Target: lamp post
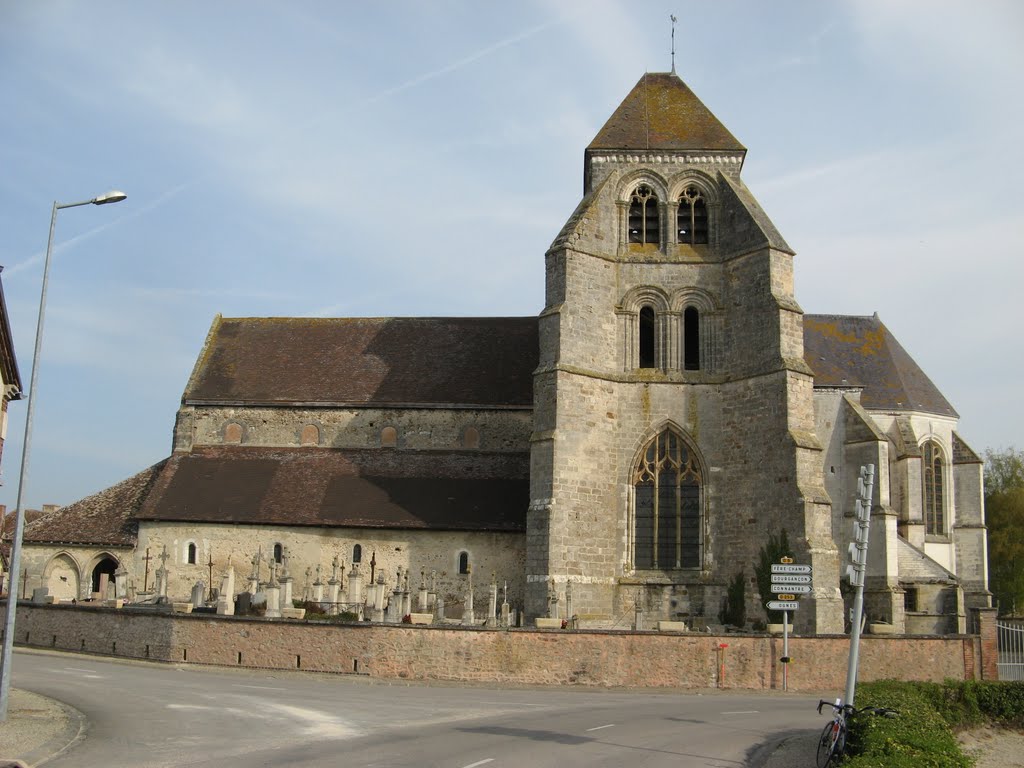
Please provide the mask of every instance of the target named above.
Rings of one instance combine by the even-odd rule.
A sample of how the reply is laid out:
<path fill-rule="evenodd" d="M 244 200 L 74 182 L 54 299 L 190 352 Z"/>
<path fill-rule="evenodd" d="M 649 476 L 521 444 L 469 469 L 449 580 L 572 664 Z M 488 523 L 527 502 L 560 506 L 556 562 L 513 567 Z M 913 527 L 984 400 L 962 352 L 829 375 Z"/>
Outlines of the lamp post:
<path fill-rule="evenodd" d="M 126 194 L 115 190 L 89 200 L 62 204 L 54 201 L 53 205 L 44 265 L 29 393 L 19 479 L 14 536 L 12 542 L 2 652 L 0 656 L 0 722 L 7 719 L 8 699 L 10 684 L 10 667 L 13 647 L 21 551 L 24 523 L 24 506 L 23 502 L 30 449 L 31 432 L 36 401 L 37 385 L 48 280 L 56 218 L 59 209 L 89 205 L 101 205 L 119 202 L 127 198 Z"/>

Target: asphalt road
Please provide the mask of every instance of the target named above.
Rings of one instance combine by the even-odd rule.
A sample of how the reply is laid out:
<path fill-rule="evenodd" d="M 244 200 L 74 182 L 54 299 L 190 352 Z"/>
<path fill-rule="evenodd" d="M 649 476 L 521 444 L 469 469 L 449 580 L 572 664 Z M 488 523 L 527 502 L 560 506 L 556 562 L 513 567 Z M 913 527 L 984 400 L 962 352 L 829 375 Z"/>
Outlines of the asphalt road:
<path fill-rule="evenodd" d="M 66 653 L 17 653 L 13 667 L 13 685 L 66 702 L 86 715 L 90 723 L 85 740 L 66 754 L 46 764 L 55 768 L 206 766 L 224 768 L 266 766 L 363 766 L 463 768 L 606 766 L 622 767 L 699 766 L 729 767 L 759 765 L 762 748 L 782 733 L 819 726 L 815 696 L 718 692 L 653 692 L 399 684 L 356 677 L 124 662 Z"/>

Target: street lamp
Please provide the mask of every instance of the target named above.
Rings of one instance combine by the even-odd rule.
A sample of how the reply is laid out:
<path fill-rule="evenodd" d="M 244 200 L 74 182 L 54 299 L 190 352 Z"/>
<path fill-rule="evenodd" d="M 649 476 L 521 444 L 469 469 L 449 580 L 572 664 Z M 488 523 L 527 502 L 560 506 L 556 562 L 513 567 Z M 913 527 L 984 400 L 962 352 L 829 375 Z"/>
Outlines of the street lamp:
<path fill-rule="evenodd" d="M 53 205 L 44 265 L 33 359 L 18 489 L 14 537 L 12 541 L 2 652 L 0 656 L 0 722 L 7 719 L 8 699 L 10 684 L 10 668 L 13 646 L 24 519 L 23 497 L 25 492 L 33 417 L 36 403 L 37 382 L 40 358 L 46 297 L 56 218 L 59 209 L 89 205 L 101 205 L 119 202 L 127 198 L 127 194 L 114 190 L 88 200 L 63 204 L 54 201 Z"/>

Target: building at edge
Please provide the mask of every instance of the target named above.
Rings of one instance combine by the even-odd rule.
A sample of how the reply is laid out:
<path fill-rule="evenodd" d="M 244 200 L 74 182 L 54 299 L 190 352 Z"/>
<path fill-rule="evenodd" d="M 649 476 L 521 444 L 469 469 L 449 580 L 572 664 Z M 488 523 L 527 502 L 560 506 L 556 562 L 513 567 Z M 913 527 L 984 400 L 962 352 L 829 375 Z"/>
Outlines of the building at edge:
<path fill-rule="evenodd" d="M 500 584 L 528 619 L 571 605 L 580 626 L 629 628 L 638 605 L 649 619 L 683 620 L 695 628 L 719 623 L 730 581 L 743 579 L 748 620 L 765 619 L 753 572 L 766 541 L 785 532 L 797 562 L 813 566 L 813 586 L 795 615 L 797 632 L 844 632 L 845 567 L 859 466 L 877 465 L 865 607 L 871 620 L 908 633 L 962 633 L 970 607 L 989 606 L 981 460 L 958 434 L 958 414 L 877 316 L 804 315 L 793 294 L 793 252 L 740 178 L 747 151 L 675 74 L 645 74 L 584 151 L 584 196 L 545 255 L 546 301 L 538 318 L 215 318 L 182 397 L 170 457 L 111 488 L 38 518 L 26 529 L 27 586 L 47 586 L 58 599 L 87 598 L 115 572 L 135 594 L 151 589 L 158 556 L 166 549 L 170 596 L 186 599 L 194 583 L 233 567 L 245 575 L 255 554 L 286 558 L 298 582 L 325 578 L 334 563 L 386 582 L 427 580 L 452 610 L 467 598 L 468 582 Z"/>

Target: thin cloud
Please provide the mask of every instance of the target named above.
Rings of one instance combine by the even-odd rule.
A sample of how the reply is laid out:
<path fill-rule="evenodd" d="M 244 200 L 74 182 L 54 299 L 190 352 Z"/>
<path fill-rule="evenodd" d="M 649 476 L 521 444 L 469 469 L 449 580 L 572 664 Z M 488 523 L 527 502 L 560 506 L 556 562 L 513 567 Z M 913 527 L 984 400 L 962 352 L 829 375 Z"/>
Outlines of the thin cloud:
<path fill-rule="evenodd" d="M 136 209 L 130 209 L 128 213 L 54 245 L 53 250 L 54 257 L 60 254 L 79 243 L 86 241 L 114 226 L 137 218 L 156 209 L 194 184 L 200 181 L 205 177 L 200 177 L 172 188 L 151 202 Z M 14 264 L 5 270 L 7 275 L 15 275 L 39 264 L 45 259 L 45 250 L 34 254 L 24 261 Z"/>
<path fill-rule="evenodd" d="M 554 26 L 561 24 L 561 20 L 555 19 L 542 23 L 510 37 L 488 46 L 452 63 L 380 92 L 364 101 L 364 105 L 375 103 L 394 95 L 456 71 L 497 51 L 513 45 L 538 34 Z"/>

